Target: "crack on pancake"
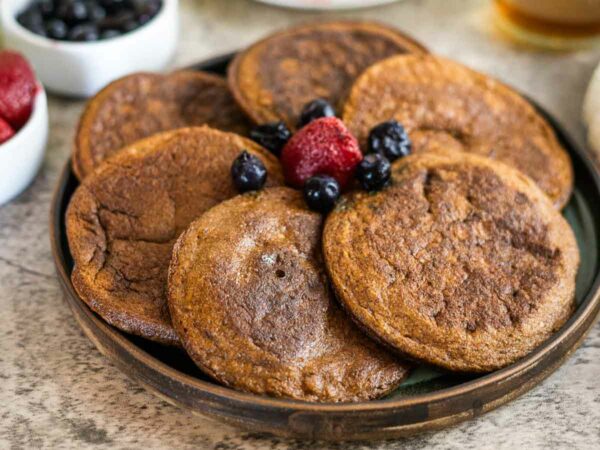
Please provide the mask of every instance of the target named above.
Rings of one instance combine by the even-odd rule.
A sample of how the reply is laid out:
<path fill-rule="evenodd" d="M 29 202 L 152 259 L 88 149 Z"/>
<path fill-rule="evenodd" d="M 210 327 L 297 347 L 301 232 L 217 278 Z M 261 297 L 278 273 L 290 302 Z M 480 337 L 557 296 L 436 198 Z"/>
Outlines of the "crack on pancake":
<path fill-rule="evenodd" d="M 533 179 L 559 207 L 564 207 L 569 197 L 573 186 L 573 172 L 569 156 L 558 141 L 550 126 L 525 99 L 508 87 L 493 79 L 450 60 L 429 55 L 406 55 L 393 57 L 369 67 L 355 82 L 344 108 L 343 119 L 350 130 L 358 139 L 362 148 L 366 150 L 369 131 L 376 125 L 392 118 L 403 124 L 413 140 L 414 152 L 437 150 L 463 151 L 492 158 L 517 168 Z"/>
<path fill-rule="evenodd" d="M 226 133 L 204 127 L 177 130 L 161 134 L 137 143 L 105 162 L 79 186 L 72 198 L 67 213 L 67 234 L 75 265 L 73 273 L 74 285 L 81 298 L 111 324 L 134 334 L 172 344 L 177 341 L 166 307 L 166 284 L 172 246 L 179 235 L 195 218 L 217 203 L 237 194 L 229 173 L 232 160 L 244 148 L 262 159 L 269 172 L 268 185 L 278 185 L 284 181 L 276 158 L 254 143 L 231 133 Z"/>
<path fill-rule="evenodd" d="M 542 193 L 513 169 L 494 166 L 488 159 L 463 154 L 414 155 L 394 163 L 392 184 L 377 194 L 354 192 L 329 215 L 324 234 L 325 256 L 338 296 L 355 317 L 377 337 L 405 354 L 456 369 L 481 371 L 495 364 L 503 365 L 545 338 L 550 331 L 564 322 L 573 305 L 574 281 L 578 260 L 576 243 L 566 222 L 551 207 Z M 471 346 L 476 346 L 482 355 L 469 354 Z M 508 351 L 502 345 L 515 346 Z"/>

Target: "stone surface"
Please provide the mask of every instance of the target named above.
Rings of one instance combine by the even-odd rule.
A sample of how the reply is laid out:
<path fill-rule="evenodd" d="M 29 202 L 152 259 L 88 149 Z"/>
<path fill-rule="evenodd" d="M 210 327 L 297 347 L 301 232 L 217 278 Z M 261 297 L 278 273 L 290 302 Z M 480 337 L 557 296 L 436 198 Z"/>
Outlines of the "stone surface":
<path fill-rule="evenodd" d="M 546 381 L 526 395 L 482 417 L 447 430 L 398 441 L 346 444 L 331 444 L 285 440 L 237 430 L 168 405 L 129 380 L 95 349 L 80 331 L 63 300 L 51 259 L 47 222 L 52 191 L 60 171 L 69 154 L 73 130 L 82 102 L 50 97 L 51 133 L 45 165 L 33 185 L 15 201 L 0 208 L 0 393 L 0 448 L 196 448 L 220 450 L 283 449 L 380 449 L 459 448 L 463 449 L 524 448 L 600 448 L 600 326 L 596 326 L 573 357 Z M 580 106 L 588 79 L 600 56 L 600 50 L 559 53 L 542 52 L 510 44 L 490 27 L 489 2 L 474 0 L 408 0 L 388 6 L 335 14 L 339 17 L 380 19 L 415 35 L 434 51 L 453 58 L 498 77 L 524 91 L 551 111 L 582 144 L 585 133 L 580 118 Z M 174 66 L 181 66 L 246 45 L 271 30 L 297 21 L 329 17 L 325 14 L 303 13 L 269 7 L 245 0 L 181 0 L 182 22 L 181 44 Z"/>

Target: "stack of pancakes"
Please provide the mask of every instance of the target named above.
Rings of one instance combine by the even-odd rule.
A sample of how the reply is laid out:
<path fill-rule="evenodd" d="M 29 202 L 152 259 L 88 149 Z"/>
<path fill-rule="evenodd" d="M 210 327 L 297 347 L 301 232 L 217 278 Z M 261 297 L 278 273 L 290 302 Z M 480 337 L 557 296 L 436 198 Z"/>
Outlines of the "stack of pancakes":
<path fill-rule="evenodd" d="M 81 183 L 68 205 L 66 230 L 75 264 L 71 280 L 80 297 L 107 322 L 124 331 L 168 345 L 181 346 L 204 372 L 229 387 L 255 393 L 313 401 L 355 401 L 380 397 L 394 390 L 417 364 L 428 364 L 451 371 L 488 373 L 524 357 L 563 325 L 573 310 L 578 251 L 572 231 L 559 212 L 571 195 L 573 176 L 570 160 L 546 122 L 525 99 L 503 84 L 449 60 L 430 55 L 423 46 L 395 30 L 374 23 L 336 22 L 304 25 L 269 36 L 238 55 L 229 67 L 228 81 L 206 73 L 181 71 L 169 75 L 135 74 L 112 83 L 90 101 L 81 118 L 75 142 L 73 168 Z M 326 218 L 307 208 L 299 192 L 285 186 L 278 158 L 245 137 L 251 125 L 281 120 L 293 129 L 303 104 L 316 98 L 328 98 L 364 148 L 370 128 L 393 118 L 402 123 L 411 135 L 414 154 L 394 163 L 392 184 L 378 193 L 348 192 Z M 265 189 L 238 196 L 229 173 L 232 162 L 244 148 L 262 160 L 269 172 Z"/>

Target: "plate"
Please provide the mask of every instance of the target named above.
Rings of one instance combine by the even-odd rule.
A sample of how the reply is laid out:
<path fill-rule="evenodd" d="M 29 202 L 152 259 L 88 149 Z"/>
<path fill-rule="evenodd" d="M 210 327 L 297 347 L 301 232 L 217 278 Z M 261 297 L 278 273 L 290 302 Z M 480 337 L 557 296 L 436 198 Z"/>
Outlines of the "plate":
<path fill-rule="evenodd" d="M 88 308 L 75 292 L 69 279 L 73 264 L 67 242 L 64 217 L 69 200 L 78 184 L 68 160 L 59 180 L 51 206 L 50 236 L 56 269 L 67 302 L 80 326 L 96 347 L 127 375 L 169 403 L 257 432 L 266 432 L 289 437 L 336 440 L 379 439 L 400 437 L 447 426 L 482 414 L 526 392 L 553 372 L 579 345 L 594 322 L 600 308 L 600 272 L 599 267 L 600 207 L 600 178 L 586 152 L 575 144 L 555 120 L 538 107 L 540 111 L 549 121 L 573 160 L 575 175 L 575 193 L 563 213 L 575 231 L 582 259 L 577 279 L 577 309 L 567 323 L 547 341 L 525 358 L 501 370 L 482 376 L 459 376 L 439 373 L 424 367 L 418 369 L 392 394 L 381 400 L 340 404 L 319 404 L 260 396 L 236 391 L 218 384 L 207 377 L 197 368 L 182 350 L 167 348 L 143 339 L 127 335 L 110 326 Z M 232 54 L 198 64 L 192 68 L 224 74 Z"/>

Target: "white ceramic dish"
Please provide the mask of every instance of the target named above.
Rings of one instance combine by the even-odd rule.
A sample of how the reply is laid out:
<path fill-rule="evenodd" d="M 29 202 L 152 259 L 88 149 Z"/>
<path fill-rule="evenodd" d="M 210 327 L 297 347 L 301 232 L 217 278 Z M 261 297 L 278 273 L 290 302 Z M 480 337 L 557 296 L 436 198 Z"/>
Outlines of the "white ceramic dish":
<path fill-rule="evenodd" d="M 282 7 L 312 10 L 325 10 L 348 9 L 362 8 L 391 3 L 398 0 L 256 0 L 260 2 Z"/>
<path fill-rule="evenodd" d="M 12 138 L 0 145 L 0 205 L 4 204 L 20 194 L 34 179 L 40 167 L 44 157 L 48 133 L 48 116 L 47 99 L 44 89 L 40 86 L 35 98 L 32 112 L 28 121 Z"/>
<path fill-rule="evenodd" d="M 157 16 L 139 29 L 119 37 L 95 42 L 77 43 L 52 40 L 37 35 L 22 27 L 16 20 L 16 15 L 26 7 L 31 0 L 0 0 L 0 14 L 5 46 L 19 51 L 25 55 L 34 67 L 39 78 L 49 91 L 71 96 L 86 97 L 93 95 L 110 82 L 127 74 L 138 71 L 159 71 L 165 68 L 175 53 L 179 29 L 178 0 L 163 0 L 163 6 Z"/>

